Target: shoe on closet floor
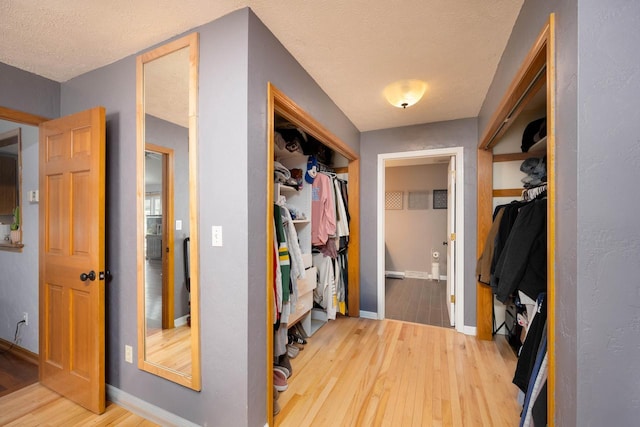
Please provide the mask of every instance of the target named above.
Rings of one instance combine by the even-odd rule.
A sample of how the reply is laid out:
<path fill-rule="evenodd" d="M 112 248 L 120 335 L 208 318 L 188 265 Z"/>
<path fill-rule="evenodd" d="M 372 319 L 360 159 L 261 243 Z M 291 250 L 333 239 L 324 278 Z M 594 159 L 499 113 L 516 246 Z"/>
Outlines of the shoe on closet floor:
<path fill-rule="evenodd" d="M 277 401 L 279 398 L 279 393 L 274 384 L 273 391 L 273 415 L 277 415 L 280 411 L 281 408 L 280 407 L 278 402 Z"/>
<path fill-rule="evenodd" d="M 310 338 L 309 337 L 300 323 L 299 323 L 295 325 L 294 324 L 294 329 L 298 336 L 302 337 L 304 339 Z"/>
<path fill-rule="evenodd" d="M 286 346 L 287 350 L 287 355 L 292 359 L 296 357 L 299 353 L 299 348 L 291 344 L 289 344 Z"/>
<path fill-rule="evenodd" d="M 284 354 L 280 356 L 279 355 L 278 361 L 275 365 L 281 366 L 285 368 L 289 371 L 290 375 L 293 374 L 293 371 L 291 363 L 288 354 Z"/>
<path fill-rule="evenodd" d="M 291 374 L 290 375 L 290 371 L 286 368 L 278 365 L 274 365 L 273 368 L 275 370 L 279 370 L 284 373 L 286 378 L 289 378 Z"/>
<path fill-rule="evenodd" d="M 306 339 L 295 333 L 291 333 L 287 336 L 289 336 L 289 343 L 302 344 L 302 345 L 307 344 L 307 343 Z"/>
<path fill-rule="evenodd" d="M 285 374 L 280 370 L 273 369 L 273 380 L 274 388 L 278 391 L 283 391 L 287 390 L 288 386 L 287 380 Z"/>

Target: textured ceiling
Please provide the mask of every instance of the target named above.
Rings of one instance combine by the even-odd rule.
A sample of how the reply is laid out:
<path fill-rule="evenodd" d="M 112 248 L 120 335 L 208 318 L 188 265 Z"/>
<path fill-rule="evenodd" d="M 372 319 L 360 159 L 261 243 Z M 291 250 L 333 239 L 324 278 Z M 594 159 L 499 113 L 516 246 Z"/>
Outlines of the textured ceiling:
<path fill-rule="evenodd" d="M 93 0 L 1 0 L 0 5 L 0 61 L 60 82 L 116 61 L 206 22 L 248 5 L 361 131 L 477 116 L 523 0 L 301 0 L 182 0 L 113 0 L 109 1 Z M 390 106 L 382 96 L 383 87 L 394 81 L 408 78 L 422 79 L 429 85 L 424 99 L 414 106 L 404 110 Z"/>

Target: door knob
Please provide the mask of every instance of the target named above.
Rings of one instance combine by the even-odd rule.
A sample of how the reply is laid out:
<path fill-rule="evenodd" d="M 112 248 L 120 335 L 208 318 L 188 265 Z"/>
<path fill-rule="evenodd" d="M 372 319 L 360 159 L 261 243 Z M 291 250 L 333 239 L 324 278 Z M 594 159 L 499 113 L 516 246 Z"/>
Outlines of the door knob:
<path fill-rule="evenodd" d="M 85 281 L 89 280 L 91 281 L 95 281 L 96 277 L 96 273 L 93 270 L 88 273 L 82 273 L 80 276 L 80 280 L 84 282 Z"/>

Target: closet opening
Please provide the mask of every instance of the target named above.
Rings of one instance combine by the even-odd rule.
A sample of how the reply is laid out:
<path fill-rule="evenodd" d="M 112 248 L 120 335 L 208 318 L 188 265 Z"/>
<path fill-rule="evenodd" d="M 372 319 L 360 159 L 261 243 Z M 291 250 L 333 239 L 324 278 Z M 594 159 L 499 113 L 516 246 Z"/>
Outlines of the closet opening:
<path fill-rule="evenodd" d="M 413 317 L 402 320 L 455 328 L 459 332 L 465 332 L 464 318 L 464 251 L 464 180 L 463 147 L 450 148 L 380 154 L 378 158 L 377 227 L 377 288 L 378 302 L 377 313 L 370 313 L 367 317 L 380 319 L 398 318 L 390 299 L 407 292 L 413 292 L 415 298 L 422 297 L 422 301 L 411 303 L 398 314 Z M 406 223 L 413 241 L 414 251 L 420 253 L 412 260 L 403 259 L 409 255 L 394 249 L 393 242 L 386 239 L 392 233 L 403 233 L 403 228 L 389 222 L 403 213 L 405 217 L 401 222 Z M 394 171 L 403 168 L 408 168 L 414 178 L 407 188 L 402 186 L 402 174 Z M 437 168 L 441 175 L 440 180 L 429 179 L 415 173 L 428 172 L 428 168 Z M 440 231 L 416 222 L 430 219 L 440 224 Z M 440 322 L 435 324 L 428 318 L 422 322 L 420 316 L 431 316 Z M 429 301 L 427 298 L 440 295 L 445 301 Z M 407 285 L 407 289 L 387 289 L 388 281 L 396 288 Z M 415 175 L 421 177 L 416 183 Z"/>
<path fill-rule="evenodd" d="M 267 337 L 267 416 L 269 424 L 273 425 L 274 403 L 274 383 L 276 374 L 286 373 L 290 354 L 296 350 L 291 340 L 297 341 L 313 339 L 313 334 L 327 322 L 341 316 L 359 317 L 359 159 L 354 151 L 270 83 L 268 87 L 267 213 L 266 218 L 267 252 L 267 317 L 266 321 Z"/>
<path fill-rule="evenodd" d="M 513 381 L 518 387 L 523 403 L 522 420 L 534 418 L 535 423 L 554 425 L 555 369 L 555 222 L 556 190 L 555 131 L 555 54 L 554 15 L 551 14 L 491 118 L 478 145 L 478 225 L 477 254 L 479 259 L 476 270 L 477 288 L 477 338 L 489 340 L 503 333 L 519 358 Z"/>

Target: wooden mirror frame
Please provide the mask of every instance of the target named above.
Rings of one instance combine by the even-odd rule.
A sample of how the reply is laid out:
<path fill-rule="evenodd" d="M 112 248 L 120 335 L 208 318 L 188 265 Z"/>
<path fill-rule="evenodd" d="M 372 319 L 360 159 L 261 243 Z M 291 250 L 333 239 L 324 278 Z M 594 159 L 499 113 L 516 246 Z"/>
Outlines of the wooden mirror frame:
<path fill-rule="evenodd" d="M 197 177 L 197 101 L 199 50 L 199 33 L 193 33 L 170 42 L 138 56 L 136 66 L 136 111 L 137 133 L 136 156 L 137 184 L 137 253 L 138 265 L 137 269 L 138 325 L 138 367 L 143 370 L 189 388 L 199 391 L 201 386 L 200 340 L 199 323 L 199 259 Z M 192 369 L 190 376 L 161 365 L 147 361 L 145 357 L 146 351 L 145 303 L 144 246 L 144 213 L 145 191 L 144 175 L 145 167 L 144 163 L 146 142 L 145 135 L 144 64 L 184 48 L 189 48 L 189 104 L 188 108 L 189 174 L 189 233 L 191 253 L 190 260 L 191 354 Z"/>

